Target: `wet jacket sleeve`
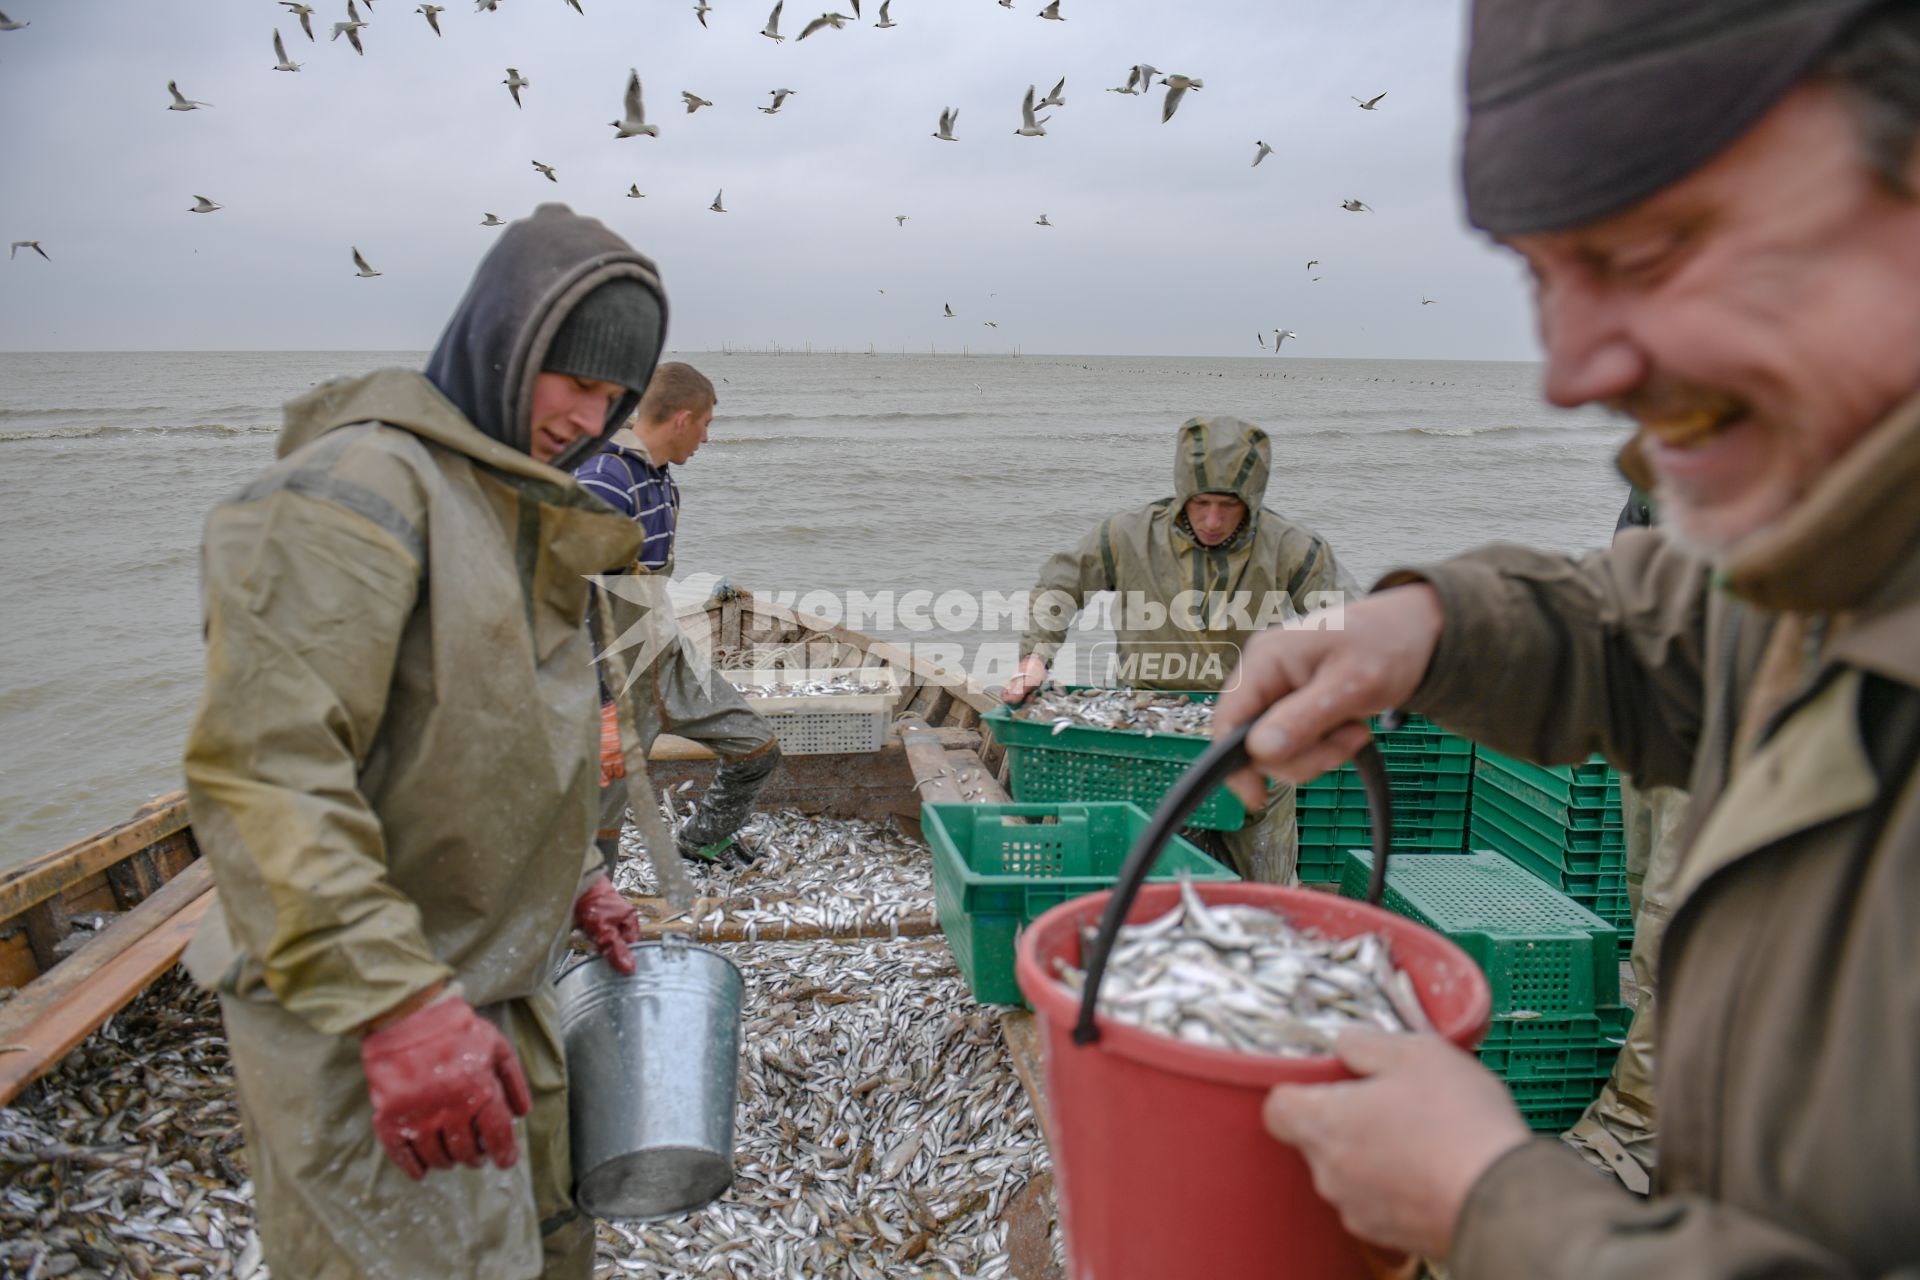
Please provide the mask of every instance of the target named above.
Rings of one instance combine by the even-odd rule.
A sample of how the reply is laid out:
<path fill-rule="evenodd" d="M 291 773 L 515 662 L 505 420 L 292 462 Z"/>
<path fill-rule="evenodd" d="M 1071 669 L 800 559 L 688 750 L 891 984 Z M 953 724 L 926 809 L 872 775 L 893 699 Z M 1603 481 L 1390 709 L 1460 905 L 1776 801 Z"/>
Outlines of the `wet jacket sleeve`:
<path fill-rule="evenodd" d="M 1291 562 L 1276 567 L 1275 580 L 1283 584 L 1290 600 L 1297 611 L 1304 613 L 1315 607 L 1317 596 L 1333 592 L 1345 592 L 1348 600 L 1357 600 L 1361 595 L 1352 579 L 1340 565 L 1331 544 L 1317 535 L 1312 535 L 1303 554 L 1293 557 Z"/>
<path fill-rule="evenodd" d="M 1444 630 L 1428 671 L 1408 707 L 1493 748 L 1543 763 L 1575 763 L 1598 751 L 1643 786 L 1687 785 L 1704 711 L 1705 642 L 1709 589 L 1707 562 L 1669 544 L 1658 531 L 1627 531 L 1607 550 L 1576 559 L 1505 545 L 1490 546 L 1441 564 L 1387 574 L 1375 590 L 1424 580 L 1438 592 L 1445 614 Z"/>
<path fill-rule="evenodd" d="M 1065 639 L 1074 618 L 1090 596 L 1104 590 L 1115 590 L 1115 568 L 1109 517 L 1073 549 L 1054 554 L 1044 564 L 1029 601 L 1029 625 L 1021 640 L 1020 658 L 1036 655 L 1050 664 Z"/>
<path fill-rule="evenodd" d="M 262 968 L 265 983 L 282 1006 L 324 1033 L 344 1035 L 450 974 L 425 940 L 418 908 L 388 882 L 382 827 L 360 787 L 360 775 L 375 749 L 401 638 L 419 592 L 421 562 L 399 537 L 376 521 L 325 499 L 284 490 L 219 508 L 208 522 L 203 563 L 208 679 L 187 747 L 185 767 L 195 831 L 214 870 L 225 916 L 236 944 Z"/>
<path fill-rule="evenodd" d="M 1869 1280 L 1844 1260 L 1777 1223 L 1697 1197 L 1672 1197 L 1645 1201 L 1630 1195 L 1608 1176 L 1601 1175 L 1556 1138 L 1533 1140 L 1498 1160 L 1474 1185 L 1456 1226 L 1450 1271 L 1455 1280 L 1645 1280 L 1649 1277 L 1687 1277 L 1691 1280 L 1769 1280 L 1792 1276 L 1804 1280 Z"/>

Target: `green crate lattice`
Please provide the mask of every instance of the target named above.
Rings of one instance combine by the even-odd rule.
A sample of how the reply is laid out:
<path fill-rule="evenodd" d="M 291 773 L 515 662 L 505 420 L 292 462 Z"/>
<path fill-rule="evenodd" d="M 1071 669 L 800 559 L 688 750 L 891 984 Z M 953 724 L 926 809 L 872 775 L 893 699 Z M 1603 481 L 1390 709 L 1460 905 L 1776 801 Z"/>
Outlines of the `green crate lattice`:
<path fill-rule="evenodd" d="M 1122 802 L 1095 803 L 927 804 L 922 809 L 922 830 L 932 851 L 936 912 L 958 966 L 976 999 L 984 1003 L 1025 1004 L 1014 977 L 1014 947 L 1019 931 L 1044 911 L 1068 899 L 1112 887 L 1128 852 L 1151 818 L 1138 805 Z M 1239 878 L 1184 839 L 1175 836 L 1161 853 L 1148 882 L 1171 881 L 1184 869 L 1197 881 L 1233 881 Z"/>

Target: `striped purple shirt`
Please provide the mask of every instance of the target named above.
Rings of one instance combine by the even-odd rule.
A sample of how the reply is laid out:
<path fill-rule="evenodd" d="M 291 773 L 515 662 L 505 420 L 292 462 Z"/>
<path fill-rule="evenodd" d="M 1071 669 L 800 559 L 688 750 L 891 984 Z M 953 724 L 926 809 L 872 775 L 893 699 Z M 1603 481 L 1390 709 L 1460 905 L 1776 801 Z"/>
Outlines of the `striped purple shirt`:
<path fill-rule="evenodd" d="M 643 568 L 655 572 L 670 568 L 680 500 L 678 487 L 668 468 L 652 466 L 643 452 L 617 443 L 611 443 L 575 471 L 576 478 L 595 496 L 641 525 L 644 536 L 638 560 Z"/>

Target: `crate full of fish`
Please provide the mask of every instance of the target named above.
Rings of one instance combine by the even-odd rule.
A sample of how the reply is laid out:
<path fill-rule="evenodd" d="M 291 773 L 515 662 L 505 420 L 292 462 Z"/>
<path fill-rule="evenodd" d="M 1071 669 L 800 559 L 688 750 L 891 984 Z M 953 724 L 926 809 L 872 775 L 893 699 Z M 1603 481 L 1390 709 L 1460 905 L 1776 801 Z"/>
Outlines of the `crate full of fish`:
<path fill-rule="evenodd" d="M 922 830 L 932 852 L 936 911 L 957 963 L 975 997 L 983 1003 L 1025 1004 L 1014 979 L 1014 948 L 1018 933 L 1046 910 L 1073 897 L 1113 887 L 1129 850 L 1148 824 L 1149 815 L 1137 805 L 1123 802 L 1086 803 L 928 804 L 922 807 Z M 1150 881 L 1171 881 L 1184 872 L 1196 881 L 1233 881 L 1239 878 L 1184 839 L 1174 838 L 1160 856 Z"/>
<path fill-rule="evenodd" d="M 899 673 L 892 668 L 758 669 L 725 670 L 720 673 L 772 724 L 782 752 L 794 755 L 871 752 L 883 747 L 892 715 L 901 693 Z"/>
<path fill-rule="evenodd" d="M 1460 855 L 1432 855 L 1392 860 L 1382 905 L 1429 926 L 1454 941 L 1480 965 L 1492 985 L 1494 1019 L 1517 1014 L 1552 1018 L 1587 1015 L 1620 1004 L 1619 947 L 1616 928 L 1496 852 L 1478 852 Z M 1364 897 L 1373 858 L 1369 850 L 1349 850 L 1341 886 L 1345 897 Z"/>
<path fill-rule="evenodd" d="M 1023 707 L 996 707 L 983 718 L 989 730 L 1007 752 L 1011 795 L 1019 802 L 1126 801 L 1150 812 L 1210 743 L 1214 693 L 1174 692 L 1048 684 Z M 1240 800 L 1223 786 L 1206 798 L 1187 825 L 1204 830 L 1236 830 L 1246 823 L 1246 811 Z"/>

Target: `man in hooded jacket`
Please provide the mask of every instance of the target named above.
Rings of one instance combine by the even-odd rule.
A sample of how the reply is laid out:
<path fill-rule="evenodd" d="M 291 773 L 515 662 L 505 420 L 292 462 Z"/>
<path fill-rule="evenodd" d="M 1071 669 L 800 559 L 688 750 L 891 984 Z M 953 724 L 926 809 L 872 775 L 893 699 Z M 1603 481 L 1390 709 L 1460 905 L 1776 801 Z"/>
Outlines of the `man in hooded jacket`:
<path fill-rule="evenodd" d="M 549 204 L 509 228 L 482 263 L 423 374 L 393 368 L 323 386 L 289 404 L 275 464 L 209 516 L 202 553 L 208 678 L 184 759 L 194 828 L 220 892 L 187 956 L 194 975 L 218 992 L 233 1061 L 266 1258 L 275 1275 L 311 1277 L 587 1277 L 593 1231 L 572 1205 L 565 1070 L 549 975 L 576 924 L 617 968 L 630 968 L 635 917 L 604 877 L 594 844 L 600 715 L 588 628 L 589 577 L 630 563 L 639 531 L 582 490 L 568 473 L 633 406 L 659 356 L 666 303 L 654 266 L 599 223 Z"/>
<path fill-rule="evenodd" d="M 1249 639 L 1263 627 L 1287 622 L 1318 606 L 1334 604 L 1353 587 L 1324 538 L 1262 506 L 1271 469 L 1271 444 L 1264 430 L 1231 416 L 1189 419 L 1175 434 L 1174 496 L 1106 518 L 1074 548 L 1049 557 L 1031 594 L 1031 623 L 1021 642 L 1021 669 L 1002 691 L 1003 700 L 1017 704 L 1039 688 L 1077 613 L 1095 592 L 1116 591 L 1117 682 L 1146 689 L 1219 690 Z M 1239 831 L 1211 833 L 1241 876 L 1268 883 L 1291 883 L 1299 860 L 1293 788 L 1282 785 Z"/>

